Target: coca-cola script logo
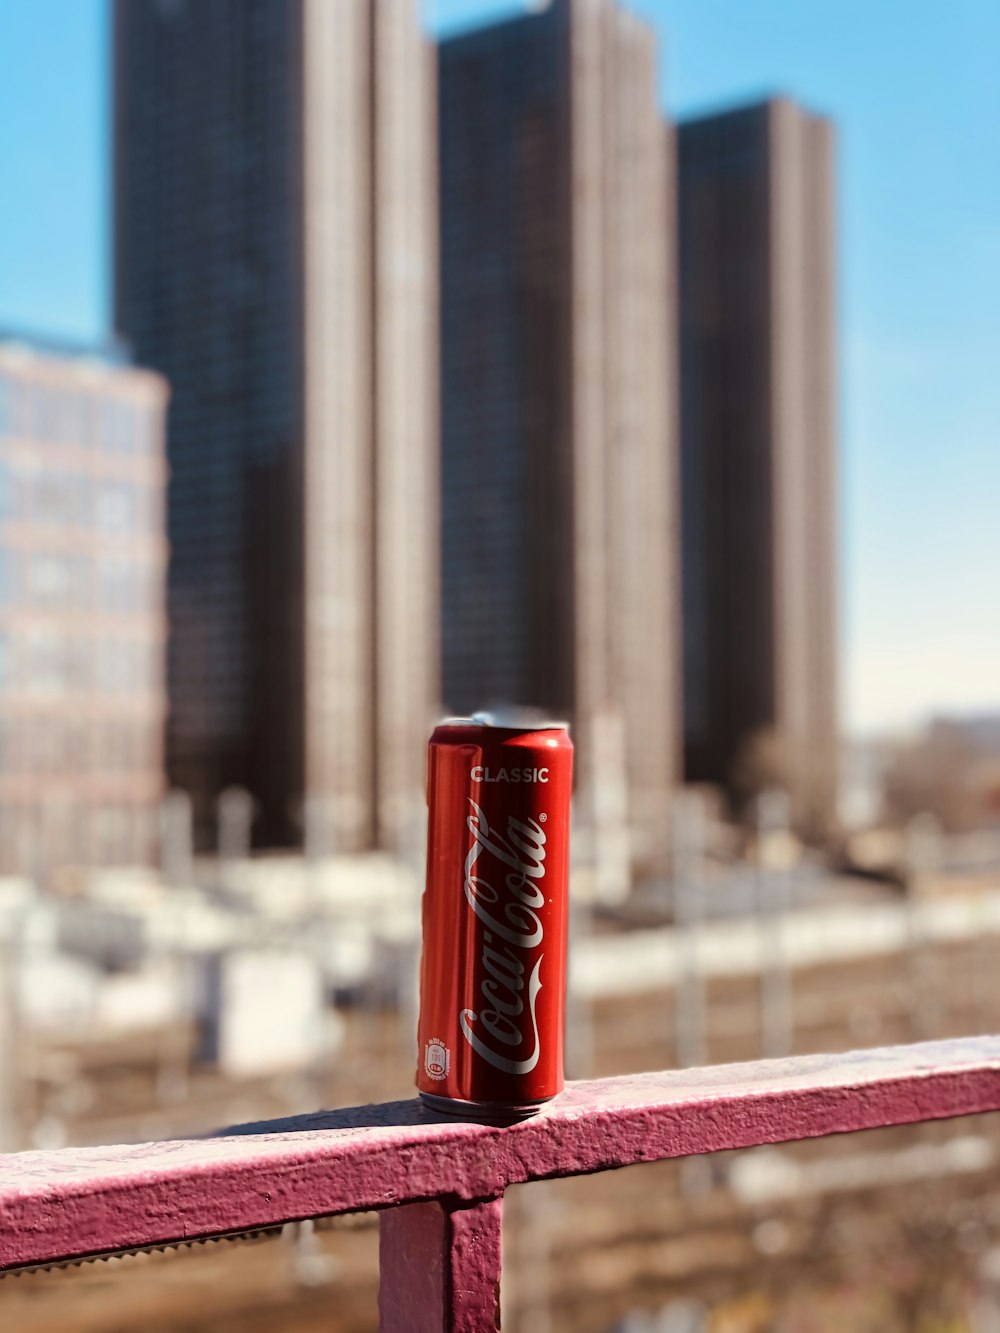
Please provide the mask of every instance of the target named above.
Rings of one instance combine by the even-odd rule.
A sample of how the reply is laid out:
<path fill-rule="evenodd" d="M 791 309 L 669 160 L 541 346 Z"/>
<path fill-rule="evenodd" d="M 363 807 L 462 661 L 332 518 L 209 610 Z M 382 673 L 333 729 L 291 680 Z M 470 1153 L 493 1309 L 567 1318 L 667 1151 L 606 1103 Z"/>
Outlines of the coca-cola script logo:
<path fill-rule="evenodd" d="M 530 1073 L 538 1063 L 540 1048 L 535 1008 L 541 986 L 540 971 L 543 955 L 539 955 L 526 979 L 524 955 L 543 943 L 544 928 L 538 913 L 546 901 L 540 886 L 545 874 L 545 835 L 540 822 L 529 816 L 526 822 L 510 815 L 505 837 L 491 828 L 481 807 L 469 797 L 472 812 L 467 818 L 467 827 L 474 837 L 465 862 L 465 897 L 484 927 L 483 936 L 481 993 L 484 1003 L 478 1013 L 472 1009 L 462 1009 L 460 1018 L 462 1033 L 475 1051 L 493 1067 L 515 1076 Z M 507 871 L 497 868 L 497 878 L 503 877 L 503 890 L 477 870 L 477 862 L 485 850 Z M 502 1049 L 523 1050 L 527 1034 L 524 1026 L 526 982 L 527 1016 L 531 1034 L 531 1052 L 524 1059 L 512 1059 Z"/>

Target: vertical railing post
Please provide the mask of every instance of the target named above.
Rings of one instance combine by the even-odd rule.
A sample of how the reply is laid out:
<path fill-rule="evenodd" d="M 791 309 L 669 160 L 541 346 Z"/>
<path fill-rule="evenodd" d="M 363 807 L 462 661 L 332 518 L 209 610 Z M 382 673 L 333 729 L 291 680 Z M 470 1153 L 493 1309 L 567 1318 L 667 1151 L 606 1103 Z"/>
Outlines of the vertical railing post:
<path fill-rule="evenodd" d="M 675 1053 L 677 1065 L 683 1069 L 706 1063 L 706 985 L 700 949 L 701 928 L 705 912 L 705 893 L 704 872 L 706 837 L 703 800 L 698 793 L 678 792 L 672 806 L 672 858 L 673 916 L 677 942 L 677 972 L 675 986 Z"/>
<path fill-rule="evenodd" d="M 931 814 L 920 814 L 910 820 L 904 832 L 904 857 L 907 875 L 905 906 L 907 926 L 909 966 L 910 1009 L 915 1040 L 927 1040 L 940 1025 L 939 1000 L 932 950 L 927 935 L 926 910 L 928 885 L 941 865 L 941 830 L 938 821 Z"/>
<path fill-rule="evenodd" d="M 771 847 L 777 840 L 787 840 L 791 827 L 789 800 L 785 792 L 774 789 L 760 793 L 756 805 L 757 853 L 756 867 L 757 913 L 760 948 L 761 1053 L 764 1058 L 775 1058 L 788 1055 L 794 1043 L 794 1002 L 789 964 L 784 945 L 782 919 L 790 906 L 790 870 L 771 855 Z"/>
<path fill-rule="evenodd" d="M 448 1199 L 405 1205 L 383 1211 L 380 1216 L 380 1272 L 379 1295 L 380 1333 L 480 1333 L 499 1328 L 502 1198 L 471 1202 Z"/>

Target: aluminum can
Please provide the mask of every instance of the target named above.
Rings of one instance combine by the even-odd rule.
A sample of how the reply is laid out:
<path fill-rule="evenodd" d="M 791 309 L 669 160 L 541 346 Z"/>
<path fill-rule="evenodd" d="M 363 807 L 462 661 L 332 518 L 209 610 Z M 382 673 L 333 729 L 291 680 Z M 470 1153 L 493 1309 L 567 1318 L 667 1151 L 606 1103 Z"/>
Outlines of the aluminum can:
<path fill-rule="evenodd" d="M 492 1121 L 513 1120 L 530 1114 L 562 1089 L 566 983 L 570 810 L 573 748 L 565 724 L 504 725 L 483 715 L 441 723 L 430 738 L 428 760 L 428 856 L 423 908 L 423 947 L 420 976 L 417 1087 L 424 1101 L 441 1111 Z"/>

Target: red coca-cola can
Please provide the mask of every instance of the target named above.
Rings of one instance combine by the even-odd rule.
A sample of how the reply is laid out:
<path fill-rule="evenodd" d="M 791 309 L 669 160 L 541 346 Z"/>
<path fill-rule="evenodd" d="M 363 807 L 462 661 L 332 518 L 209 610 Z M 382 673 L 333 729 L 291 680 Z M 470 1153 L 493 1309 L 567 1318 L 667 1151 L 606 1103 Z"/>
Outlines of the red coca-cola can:
<path fill-rule="evenodd" d="M 570 811 L 573 748 L 565 724 L 505 725 L 479 714 L 439 724 L 430 739 L 428 761 L 428 856 L 423 911 L 417 1086 L 423 1100 L 440 1110 L 487 1120 L 512 1120 L 530 1114 L 562 1090 L 566 979 Z"/>

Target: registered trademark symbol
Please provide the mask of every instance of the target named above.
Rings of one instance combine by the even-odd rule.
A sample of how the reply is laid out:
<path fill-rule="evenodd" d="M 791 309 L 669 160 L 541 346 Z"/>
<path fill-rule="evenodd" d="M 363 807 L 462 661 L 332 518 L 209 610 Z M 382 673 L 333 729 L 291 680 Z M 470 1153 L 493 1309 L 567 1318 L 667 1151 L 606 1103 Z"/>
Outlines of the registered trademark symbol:
<path fill-rule="evenodd" d="M 543 813 L 539 815 L 539 822 L 544 823 L 547 819 L 547 814 Z"/>

